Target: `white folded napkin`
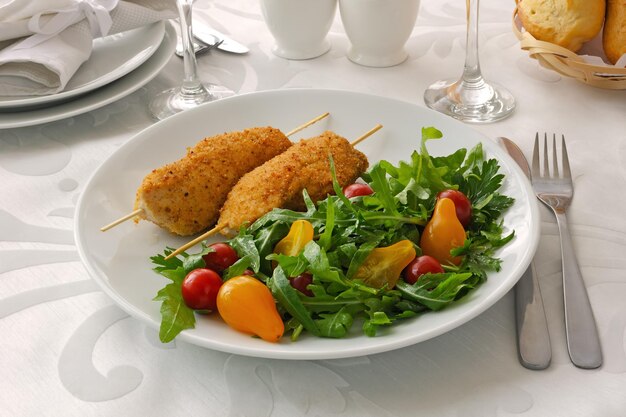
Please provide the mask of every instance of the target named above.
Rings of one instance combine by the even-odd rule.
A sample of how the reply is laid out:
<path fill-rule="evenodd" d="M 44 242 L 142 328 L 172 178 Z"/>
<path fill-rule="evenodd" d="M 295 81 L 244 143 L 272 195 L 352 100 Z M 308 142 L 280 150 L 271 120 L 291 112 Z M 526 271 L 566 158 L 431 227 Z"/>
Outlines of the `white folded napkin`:
<path fill-rule="evenodd" d="M 93 39 L 125 31 L 158 21 L 177 17 L 175 0 L 4 0 L 0 0 L 0 96 L 27 96 L 53 94 L 63 90 L 68 82 L 81 65 L 91 55 Z"/>

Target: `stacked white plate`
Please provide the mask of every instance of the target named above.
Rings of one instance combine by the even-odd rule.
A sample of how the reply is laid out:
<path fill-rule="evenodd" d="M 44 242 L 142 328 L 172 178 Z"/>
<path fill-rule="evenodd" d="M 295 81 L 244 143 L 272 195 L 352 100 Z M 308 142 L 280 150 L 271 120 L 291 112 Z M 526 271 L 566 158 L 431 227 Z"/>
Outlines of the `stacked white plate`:
<path fill-rule="evenodd" d="M 63 91 L 52 95 L 25 97 L 12 97 L 0 96 L 0 129 L 23 127 L 54 121 L 80 114 L 98 108 L 115 101 L 137 90 L 155 77 L 171 58 L 176 44 L 176 32 L 170 23 L 158 22 L 151 25 L 94 40 L 94 46 L 91 56 L 79 69 L 68 83 Z"/>

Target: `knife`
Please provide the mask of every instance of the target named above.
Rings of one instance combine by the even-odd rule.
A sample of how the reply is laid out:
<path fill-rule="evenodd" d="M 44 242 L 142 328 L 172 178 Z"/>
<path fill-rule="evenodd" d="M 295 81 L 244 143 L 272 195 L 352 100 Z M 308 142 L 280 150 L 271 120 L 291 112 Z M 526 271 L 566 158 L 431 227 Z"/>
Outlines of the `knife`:
<path fill-rule="evenodd" d="M 528 369 L 539 370 L 547 368 L 551 361 L 551 346 L 543 302 L 537 277 L 534 262 L 532 262 L 515 286 L 515 302 L 517 337 L 519 359 L 521 364 Z M 527 176 L 530 180 L 530 171 L 526 158 L 518 146 L 508 138 L 498 137 L 499 142 Z"/>

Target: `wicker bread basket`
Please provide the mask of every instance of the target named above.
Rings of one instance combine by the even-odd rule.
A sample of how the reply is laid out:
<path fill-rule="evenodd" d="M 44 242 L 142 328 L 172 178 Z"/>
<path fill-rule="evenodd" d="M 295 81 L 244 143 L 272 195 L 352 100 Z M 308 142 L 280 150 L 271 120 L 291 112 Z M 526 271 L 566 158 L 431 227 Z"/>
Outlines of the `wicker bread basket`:
<path fill-rule="evenodd" d="M 514 33 L 520 41 L 521 48 L 529 52 L 530 57 L 537 59 L 542 66 L 555 71 L 564 76 L 573 78 L 579 81 L 596 87 L 608 89 L 626 89 L 626 68 L 621 68 L 611 65 L 602 66 L 589 63 L 575 53 L 567 49 L 555 44 L 538 40 L 529 33 L 525 31 L 517 15 L 519 10 L 516 7 L 513 14 L 512 25 Z"/>

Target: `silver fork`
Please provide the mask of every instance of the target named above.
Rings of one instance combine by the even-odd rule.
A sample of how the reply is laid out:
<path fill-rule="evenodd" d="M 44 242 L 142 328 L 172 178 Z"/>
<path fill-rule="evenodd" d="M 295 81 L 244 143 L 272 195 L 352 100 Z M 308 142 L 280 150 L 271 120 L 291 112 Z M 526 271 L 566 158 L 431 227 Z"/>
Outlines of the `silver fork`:
<path fill-rule="evenodd" d="M 548 157 L 548 134 L 544 135 L 543 158 L 543 171 L 540 170 L 539 141 L 539 133 L 536 133 L 531 169 L 532 183 L 535 192 L 538 199 L 551 208 L 556 217 L 560 235 L 561 247 L 566 335 L 569 355 L 573 363 L 580 368 L 591 369 L 598 368 L 602 363 L 602 354 L 596 325 L 584 282 L 578 264 L 573 247 L 565 213 L 571 202 L 573 195 L 573 185 L 564 136 L 562 136 L 562 176 L 559 176 L 559 170 L 557 160 L 556 138 L 553 134 L 553 145 L 552 172 L 550 172 Z"/>
<path fill-rule="evenodd" d="M 194 36 L 193 42 L 194 50 L 196 56 L 202 54 L 218 47 L 225 41 L 214 36 L 214 43 L 206 43 L 200 40 Z M 184 52 L 183 50 L 182 41 L 179 36 L 175 51 L 175 54 L 180 57 L 183 57 Z"/>

